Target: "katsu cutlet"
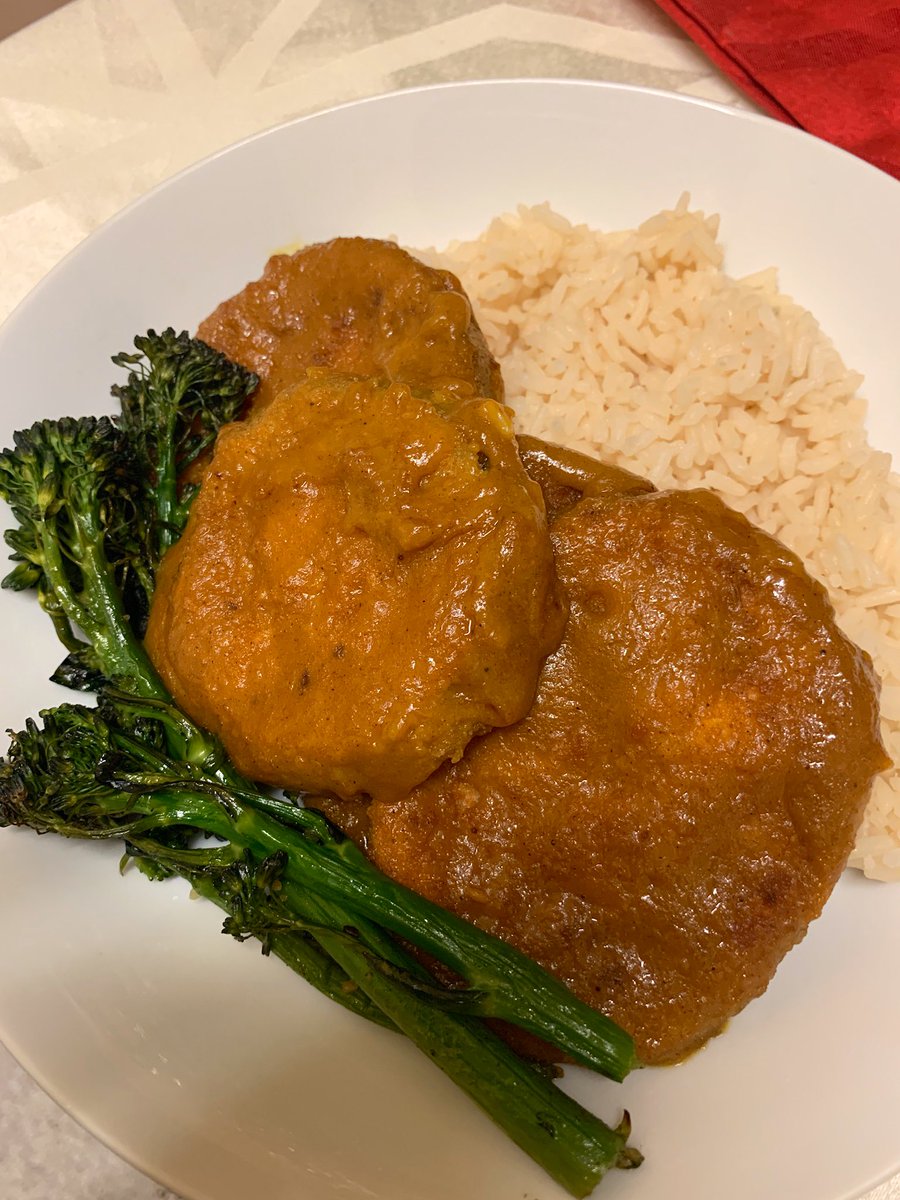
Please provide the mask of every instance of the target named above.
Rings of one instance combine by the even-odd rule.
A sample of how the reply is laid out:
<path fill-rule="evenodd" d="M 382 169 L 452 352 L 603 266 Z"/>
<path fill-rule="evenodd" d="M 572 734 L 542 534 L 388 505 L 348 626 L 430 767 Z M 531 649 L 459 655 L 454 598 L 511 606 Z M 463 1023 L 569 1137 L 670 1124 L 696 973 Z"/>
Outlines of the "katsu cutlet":
<path fill-rule="evenodd" d="M 355 828 L 379 867 L 424 895 L 518 946 L 633 1033 L 644 1062 L 674 1061 L 704 1041 L 766 987 L 781 959 L 818 916 L 848 857 L 873 775 L 887 764 L 879 739 L 877 689 L 869 658 L 839 631 L 825 591 L 784 547 L 706 491 L 657 491 L 633 475 L 530 439 L 522 439 L 524 464 L 544 487 L 558 572 L 571 608 L 563 643 L 544 665 L 534 706 L 522 722 L 474 741 L 461 762 L 445 767 L 401 801 L 373 803 Z"/>

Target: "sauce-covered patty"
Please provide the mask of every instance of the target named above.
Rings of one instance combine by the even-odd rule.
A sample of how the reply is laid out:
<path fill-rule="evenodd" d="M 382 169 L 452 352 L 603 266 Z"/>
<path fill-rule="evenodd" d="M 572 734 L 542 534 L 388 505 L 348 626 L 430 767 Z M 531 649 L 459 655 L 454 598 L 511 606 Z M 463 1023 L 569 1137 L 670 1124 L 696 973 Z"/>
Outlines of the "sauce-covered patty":
<path fill-rule="evenodd" d="M 405 385 L 322 375 L 284 391 L 268 407 L 223 431 L 183 536 L 162 563 L 147 636 L 148 651 L 177 701 L 193 718 L 218 734 L 240 770 L 256 780 L 301 790 L 398 797 L 423 780 L 445 760 L 459 758 L 473 734 L 518 720 L 529 710 L 543 658 L 560 643 L 564 619 L 540 488 L 524 474 L 507 410 L 494 400 L 413 392 Z"/>
<path fill-rule="evenodd" d="M 253 405 L 264 407 L 285 387 L 296 383 L 310 367 L 401 382 L 463 396 L 477 395 L 503 399 L 500 373 L 473 318 L 471 305 L 454 274 L 428 267 L 392 243 L 353 236 L 310 246 L 292 255 L 280 254 L 269 259 L 262 277 L 222 304 L 199 326 L 198 336 L 262 378 Z"/>
<path fill-rule="evenodd" d="M 517 945 L 632 1032 L 647 1063 L 677 1059 L 709 1037 L 767 985 L 778 963 L 820 912 L 847 858 L 872 776 L 887 763 L 877 735 L 877 693 L 869 659 L 838 631 L 825 592 L 783 546 L 704 491 L 657 492 L 634 477 L 527 439 L 522 457 L 546 490 L 557 568 L 571 607 L 564 643 L 544 666 L 534 707 L 524 721 L 474 742 L 460 763 L 446 767 L 398 803 L 374 803 L 354 828 L 352 807 L 330 811 L 353 830 L 382 868 L 414 889 Z"/>

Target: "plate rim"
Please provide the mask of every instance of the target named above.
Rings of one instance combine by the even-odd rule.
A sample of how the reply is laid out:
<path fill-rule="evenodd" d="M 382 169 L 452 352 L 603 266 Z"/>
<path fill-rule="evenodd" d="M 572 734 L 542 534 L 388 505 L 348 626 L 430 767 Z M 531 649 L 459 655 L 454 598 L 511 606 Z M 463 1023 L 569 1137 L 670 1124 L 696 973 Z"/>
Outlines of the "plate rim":
<path fill-rule="evenodd" d="M 864 171 L 878 187 L 878 180 L 900 190 L 900 181 L 866 161 L 814 134 L 764 113 L 738 109 L 725 103 L 682 94 L 668 89 L 596 79 L 550 76 L 511 76 L 493 79 L 488 78 L 447 81 L 391 90 L 335 104 L 273 124 L 228 144 L 179 169 L 130 201 L 87 234 L 74 246 L 21 298 L 0 324 L 0 345 L 25 307 L 38 298 L 45 288 L 69 261 L 102 233 L 129 217 L 133 210 L 152 200 L 158 193 L 187 177 L 206 168 L 209 164 L 258 140 L 275 135 L 284 130 L 346 110 L 393 102 L 402 97 L 452 91 L 547 86 L 653 96 L 677 104 L 713 111 L 730 118 L 782 131 L 778 135 L 817 143 L 821 151 L 836 157 L 852 169 Z"/>

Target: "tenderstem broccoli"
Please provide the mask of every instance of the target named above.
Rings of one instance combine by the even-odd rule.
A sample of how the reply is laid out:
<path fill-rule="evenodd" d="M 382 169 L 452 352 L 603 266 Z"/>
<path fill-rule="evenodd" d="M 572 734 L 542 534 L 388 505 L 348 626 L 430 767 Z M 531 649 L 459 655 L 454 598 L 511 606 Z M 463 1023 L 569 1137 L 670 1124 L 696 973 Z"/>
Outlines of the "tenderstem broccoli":
<path fill-rule="evenodd" d="M 112 361 L 129 372 L 126 382 L 111 389 L 121 406 L 120 426 L 126 436 L 139 470 L 154 483 L 143 495 L 150 501 L 145 523 L 151 532 L 150 552 L 158 557 L 179 538 L 198 487 L 197 481 L 186 482 L 186 474 L 212 446 L 222 425 L 236 418 L 259 381 L 256 376 L 233 363 L 205 343 L 168 328 L 160 334 L 151 331 L 135 338 L 135 352 L 115 354 Z"/>
<path fill-rule="evenodd" d="M 0 764 L 0 825 L 20 825 L 69 837 L 121 839 L 128 855 L 151 878 L 180 874 L 227 912 L 225 930 L 237 937 L 253 936 L 327 994 L 358 1013 L 405 1033 L 477 1101 L 512 1138 L 574 1195 L 586 1195 L 611 1166 L 636 1166 L 641 1156 L 628 1146 L 628 1116 L 613 1130 L 566 1096 L 539 1069 L 517 1057 L 484 1023 L 483 1017 L 502 1018 L 551 1042 L 577 1061 L 620 1081 L 638 1062 L 630 1035 L 576 997 L 524 955 L 389 879 L 315 809 L 269 794 L 238 775 L 219 742 L 176 707 L 143 648 L 141 635 L 160 557 L 183 529 L 197 484 L 183 485 L 180 474 L 208 447 L 220 426 L 235 416 L 256 380 L 201 343 L 170 331 L 136 340 L 138 355 L 118 355 L 114 361 L 131 369 L 127 383 L 116 389 L 122 416 L 42 421 L 15 436 L 14 447 L 0 455 L 0 495 L 10 505 L 18 525 L 6 534 L 15 566 L 2 585 L 15 589 L 34 588 L 69 654 L 57 679 L 99 692 L 98 708 L 63 704 L 13 736 L 8 756 Z M 436 958 L 463 980 L 459 987 L 441 985 L 405 944 Z"/>

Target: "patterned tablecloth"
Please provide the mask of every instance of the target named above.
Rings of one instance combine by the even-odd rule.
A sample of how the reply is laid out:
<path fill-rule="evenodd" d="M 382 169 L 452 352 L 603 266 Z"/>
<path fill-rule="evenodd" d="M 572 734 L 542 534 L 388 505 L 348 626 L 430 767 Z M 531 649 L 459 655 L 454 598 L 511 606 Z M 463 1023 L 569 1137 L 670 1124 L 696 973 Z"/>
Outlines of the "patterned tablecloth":
<path fill-rule="evenodd" d="M 0 44 L 0 321 L 65 253 L 122 206 L 186 165 L 255 131 L 339 102 L 432 82 L 491 77 L 578 77 L 647 85 L 751 109 L 736 90 L 655 6 L 652 0 L 530 0 L 492 4 L 474 0 L 155 0 L 77 0 Z M 172 1195 L 123 1163 L 57 1108 L 0 1047 L 0 1196 L 28 1200 L 161 1200 Z M 867 1200 L 900 1200 L 899 1178 L 873 1192 Z"/>

